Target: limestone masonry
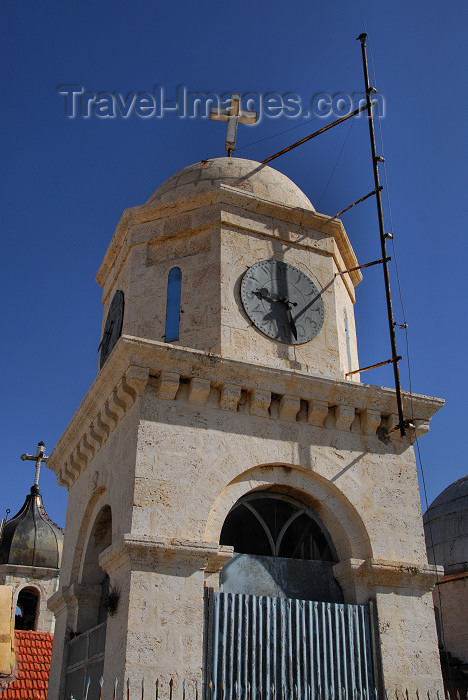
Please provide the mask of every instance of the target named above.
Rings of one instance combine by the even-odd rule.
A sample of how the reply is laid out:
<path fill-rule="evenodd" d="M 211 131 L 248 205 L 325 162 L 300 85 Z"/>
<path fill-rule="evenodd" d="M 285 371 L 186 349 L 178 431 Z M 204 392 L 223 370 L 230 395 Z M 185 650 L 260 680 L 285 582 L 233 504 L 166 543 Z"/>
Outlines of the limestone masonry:
<path fill-rule="evenodd" d="M 172 675 L 176 683 L 201 681 L 207 658 L 204 589 L 220 590 L 219 572 L 235 555 L 233 547 L 220 543 L 222 527 L 233 506 L 247 495 L 261 491 L 301 503 L 316 517 L 333 544 L 332 572 L 347 604 L 372 604 L 378 620 L 374 651 L 374 681 L 387 687 L 443 691 L 431 592 L 437 569 L 427 563 L 413 446 L 415 434 L 423 435 L 444 401 L 420 395 L 404 399 L 405 418 L 412 418 L 416 429 L 403 438 L 390 430 L 398 423 L 394 390 L 361 383 L 359 373 L 346 378 L 346 373 L 359 367 L 353 306 L 361 272 L 338 274 L 358 264 L 342 223 L 315 211 L 307 197 L 285 175 L 253 161 L 222 157 L 185 168 L 157 189 L 145 205 L 125 210 L 96 277 L 103 291 L 103 331 L 111 302 L 117 290 L 123 290 L 125 305 L 121 335 L 46 464 L 69 491 L 60 589 L 49 601 L 56 623 L 48 699 L 61 700 L 81 684 L 86 674 L 104 672 L 103 700 L 111 700 L 115 677 L 119 680 L 117 696 L 123 699 L 127 677 L 134 683 Z M 272 340 L 253 326 L 240 300 L 240 283 L 247 268 L 262 260 L 284 261 L 303 272 L 319 288 L 325 311 L 323 329 L 309 342 L 299 346 Z M 179 341 L 165 342 L 168 274 L 176 266 L 182 274 Z M 95 660 L 74 657 L 78 637 L 98 629 L 102 647 Z M 109 591 L 119 600 L 110 614 Z"/>

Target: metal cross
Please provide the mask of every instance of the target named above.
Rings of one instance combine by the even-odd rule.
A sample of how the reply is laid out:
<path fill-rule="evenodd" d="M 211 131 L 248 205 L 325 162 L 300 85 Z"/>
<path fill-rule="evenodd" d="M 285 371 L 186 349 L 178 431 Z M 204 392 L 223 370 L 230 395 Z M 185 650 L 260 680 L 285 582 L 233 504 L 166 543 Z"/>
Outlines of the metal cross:
<path fill-rule="evenodd" d="M 37 451 L 35 455 L 27 453 L 21 455 L 21 460 L 31 460 L 36 462 L 36 468 L 34 484 L 36 486 L 38 486 L 41 464 L 47 462 L 49 457 L 45 455 L 45 449 L 44 442 L 38 442 Z"/>
<path fill-rule="evenodd" d="M 230 105 L 227 109 L 221 108 L 212 108 L 210 112 L 210 120 L 228 121 L 225 149 L 230 157 L 235 149 L 236 144 L 237 126 L 238 123 L 247 124 L 255 124 L 257 121 L 257 112 L 246 110 L 242 110 L 240 104 L 240 94 L 231 93 L 230 100 Z"/>

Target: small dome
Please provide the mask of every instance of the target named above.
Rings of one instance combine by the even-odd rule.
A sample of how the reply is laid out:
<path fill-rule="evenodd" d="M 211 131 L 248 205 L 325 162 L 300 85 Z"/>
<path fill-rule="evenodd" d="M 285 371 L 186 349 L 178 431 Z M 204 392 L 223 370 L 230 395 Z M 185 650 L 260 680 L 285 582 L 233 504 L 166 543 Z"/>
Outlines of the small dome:
<path fill-rule="evenodd" d="M 224 157 L 200 162 L 182 169 L 167 180 L 156 190 L 148 200 L 147 204 L 176 202 L 180 199 L 217 189 L 223 184 L 248 192 L 266 200 L 308 210 L 315 211 L 310 201 L 297 185 L 286 176 L 275 169 L 252 160 Z"/>
<path fill-rule="evenodd" d="M 445 574 L 461 571 L 468 570 L 468 475 L 458 480 L 446 488 L 432 503 L 423 517 L 428 557 L 429 563 L 444 566 Z"/>
<path fill-rule="evenodd" d="M 48 518 L 42 503 L 42 499 L 38 486 L 33 486 L 22 507 L 18 513 L 4 524 L 0 542 L 0 564 L 8 564 L 51 568 L 56 569 L 60 568 L 63 545 L 63 531 Z"/>

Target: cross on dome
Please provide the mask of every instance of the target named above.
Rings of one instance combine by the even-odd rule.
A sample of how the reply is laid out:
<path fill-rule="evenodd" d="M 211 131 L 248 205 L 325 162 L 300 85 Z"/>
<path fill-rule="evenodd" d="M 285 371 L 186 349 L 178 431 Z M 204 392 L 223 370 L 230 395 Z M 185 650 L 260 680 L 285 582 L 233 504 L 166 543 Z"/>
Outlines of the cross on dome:
<path fill-rule="evenodd" d="M 38 487 L 39 477 L 40 473 L 40 469 L 43 462 L 46 463 L 49 457 L 45 455 L 45 449 L 44 442 L 40 441 L 38 444 L 36 454 L 34 455 L 27 453 L 22 454 L 21 457 L 22 461 L 28 460 L 35 461 L 36 465 L 35 478 L 34 482 L 34 486 Z"/>
<path fill-rule="evenodd" d="M 236 144 L 237 128 L 238 123 L 247 124 L 255 124 L 257 121 L 257 113 L 253 111 L 241 109 L 241 99 L 239 94 L 231 93 L 230 100 L 230 106 L 227 108 L 212 108 L 210 112 L 210 120 L 228 121 L 225 149 L 230 157 L 235 149 Z"/>

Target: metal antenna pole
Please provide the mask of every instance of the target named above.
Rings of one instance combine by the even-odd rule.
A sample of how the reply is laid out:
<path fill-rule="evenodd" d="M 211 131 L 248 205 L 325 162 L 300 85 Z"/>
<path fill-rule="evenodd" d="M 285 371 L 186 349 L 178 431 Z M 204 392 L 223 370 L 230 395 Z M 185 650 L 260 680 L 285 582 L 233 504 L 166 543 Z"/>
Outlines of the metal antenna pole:
<path fill-rule="evenodd" d="M 366 98 L 374 177 L 378 215 L 385 287 L 388 318 L 395 386 L 400 433 L 402 437 L 406 435 L 405 424 L 403 413 L 400 378 L 398 362 L 400 358 L 397 352 L 394 321 L 388 267 L 388 263 L 381 194 L 381 188 L 379 179 L 378 166 L 379 159 L 376 152 L 376 147 L 371 96 L 375 89 L 370 87 L 366 47 L 366 43 L 367 33 L 362 33 L 358 38 L 361 43 L 362 56 L 366 93 Z"/>

